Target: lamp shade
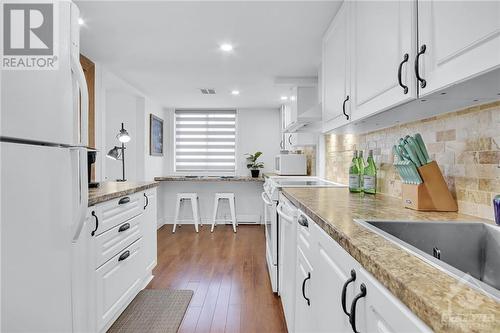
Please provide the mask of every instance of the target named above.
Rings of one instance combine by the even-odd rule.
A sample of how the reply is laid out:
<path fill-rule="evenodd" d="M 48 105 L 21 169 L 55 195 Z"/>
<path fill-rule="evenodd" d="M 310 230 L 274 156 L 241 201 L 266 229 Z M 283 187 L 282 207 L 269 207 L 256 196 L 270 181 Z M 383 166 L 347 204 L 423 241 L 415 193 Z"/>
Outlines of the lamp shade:
<path fill-rule="evenodd" d="M 113 159 L 113 160 L 117 160 L 119 156 L 119 152 L 120 154 L 118 147 L 115 146 L 115 147 L 110 150 L 107 154 L 107 157 Z"/>
<path fill-rule="evenodd" d="M 120 142 L 125 143 L 129 142 L 131 139 L 131 138 L 127 130 L 124 129 L 124 125 L 122 122 L 122 126 L 117 136 L 116 136 L 117 138 Z"/>

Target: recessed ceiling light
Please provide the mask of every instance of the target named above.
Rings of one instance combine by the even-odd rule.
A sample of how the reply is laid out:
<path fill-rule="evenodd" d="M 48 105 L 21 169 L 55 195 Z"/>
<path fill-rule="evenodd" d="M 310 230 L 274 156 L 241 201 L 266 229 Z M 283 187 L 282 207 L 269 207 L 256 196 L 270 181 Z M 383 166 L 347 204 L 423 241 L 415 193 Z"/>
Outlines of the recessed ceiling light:
<path fill-rule="evenodd" d="M 225 43 L 220 45 L 220 50 L 224 51 L 225 52 L 231 52 L 233 50 L 233 46 L 231 44 Z"/>
<path fill-rule="evenodd" d="M 78 24 L 80 25 L 84 25 L 85 21 L 81 18 L 78 18 Z"/>
<path fill-rule="evenodd" d="M 232 90 L 231 93 L 233 95 L 239 95 L 240 93 L 240 91 L 238 90 Z"/>
<path fill-rule="evenodd" d="M 289 98 L 286 96 L 281 96 L 280 99 L 283 101 L 285 101 Z"/>
<path fill-rule="evenodd" d="M 295 96 L 291 96 L 290 99 L 291 101 L 295 101 L 296 99 L 296 97 Z"/>

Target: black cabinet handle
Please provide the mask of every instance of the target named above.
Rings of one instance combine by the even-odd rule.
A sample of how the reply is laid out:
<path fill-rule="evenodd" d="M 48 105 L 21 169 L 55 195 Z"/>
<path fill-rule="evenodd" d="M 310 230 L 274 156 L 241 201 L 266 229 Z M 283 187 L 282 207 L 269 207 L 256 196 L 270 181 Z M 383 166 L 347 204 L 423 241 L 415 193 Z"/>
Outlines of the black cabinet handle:
<path fill-rule="evenodd" d="M 126 259 L 130 256 L 130 251 L 128 250 L 126 251 L 119 256 L 118 261 L 122 261 Z"/>
<path fill-rule="evenodd" d="M 125 204 L 130 202 L 130 197 L 124 197 L 120 199 L 118 203 L 120 205 Z"/>
<path fill-rule="evenodd" d="M 302 226 L 308 228 L 308 222 L 307 218 L 302 215 L 298 217 L 298 223 Z"/>
<path fill-rule="evenodd" d="M 343 113 L 347 120 L 349 120 L 349 116 L 350 115 L 346 114 L 345 107 L 346 102 L 349 101 L 349 96 L 348 94 L 346 98 L 343 102 Z"/>
<path fill-rule="evenodd" d="M 359 333 L 356 328 L 356 307 L 358 300 L 366 296 L 367 293 L 365 284 L 362 283 L 360 286 L 360 292 L 359 294 L 355 296 L 351 305 L 351 313 L 349 317 L 349 321 L 351 325 L 352 329 L 354 333 Z"/>
<path fill-rule="evenodd" d="M 288 141 L 290 145 L 292 144 L 291 139 L 292 135 L 290 134 L 288 138 Z"/>
<path fill-rule="evenodd" d="M 306 298 L 305 291 L 305 285 L 307 281 L 311 278 L 311 274 L 312 273 L 308 272 L 308 276 L 303 280 L 302 287 L 302 294 L 307 303 L 308 306 L 310 306 L 310 300 L 307 296 Z"/>
<path fill-rule="evenodd" d="M 342 289 L 341 300 L 342 308 L 344 312 L 347 316 L 351 316 L 350 315 L 347 311 L 346 304 L 346 297 L 347 289 L 348 285 L 356 280 L 356 273 L 354 269 L 352 269 L 350 273 L 351 277 L 345 282 Z"/>
<path fill-rule="evenodd" d="M 398 79 L 399 85 L 403 88 L 404 92 L 404 94 L 407 94 L 408 92 L 408 86 L 404 85 L 402 81 L 402 68 L 404 64 L 408 61 L 409 57 L 408 53 L 405 53 L 403 59 L 403 60 L 400 64 L 398 70 Z"/>
<path fill-rule="evenodd" d="M 118 228 L 118 232 L 123 232 L 129 229 L 130 227 L 130 223 L 126 223 L 122 225 L 121 225 L 119 229 Z"/>
<path fill-rule="evenodd" d="M 98 218 L 95 212 L 96 211 L 92 211 L 91 215 L 95 218 L 95 229 L 91 232 L 91 236 L 94 236 L 98 228 L 99 222 Z"/>
<path fill-rule="evenodd" d="M 415 63 L 415 73 L 416 77 L 420 83 L 420 87 L 423 88 L 425 88 L 426 84 L 426 80 L 424 79 L 420 76 L 419 67 L 419 59 L 421 55 L 425 53 L 426 49 L 426 45 L 424 43 L 420 48 L 420 49 L 416 56 Z"/>
<path fill-rule="evenodd" d="M 148 197 L 145 193 L 143 194 L 146 200 L 146 202 L 144 208 L 145 210 L 146 208 L 149 204 L 149 198 Z"/>

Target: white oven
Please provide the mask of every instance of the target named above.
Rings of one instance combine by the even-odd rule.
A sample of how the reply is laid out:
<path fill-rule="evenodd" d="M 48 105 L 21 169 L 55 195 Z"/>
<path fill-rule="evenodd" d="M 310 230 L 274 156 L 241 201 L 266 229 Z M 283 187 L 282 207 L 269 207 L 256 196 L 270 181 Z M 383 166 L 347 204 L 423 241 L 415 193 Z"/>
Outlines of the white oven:
<path fill-rule="evenodd" d="M 285 260 L 284 252 L 289 251 L 284 248 L 289 247 L 285 243 L 281 244 L 284 239 L 292 239 L 290 228 L 284 229 L 290 222 L 290 216 L 293 216 L 295 207 L 290 203 L 286 204 L 282 203 L 278 209 L 279 201 L 284 201 L 282 194 L 280 200 L 280 193 L 282 188 L 291 187 L 344 187 L 346 186 L 316 177 L 307 176 L 305 177 L 296 177 L 272 176 L 267 177 L 263 187 L 264 191 L 261 196 L 264 204 L 264 215 L 266 246 L 266 260 L 271 282 L 273 292 L 281 293 L 282 284 L 285 283 L 284 279 L 290 279 L 285 276 L 281 277 L 281 275 L 286 269 L 280 261 Z"/>
<path fill-rule="evenodd" d="M 305 154 L 281 154 L 275 156 L 275 170 L 276 174 L 281 175 L 307 175 L 307 162 Z"/>
<path fill-rule="evenodd" d="M 278 291 L 278 217 L 276 209 L 277 205 L 276 201 L 272 200 L 268 193 L 265 190 L 262 194 L 262 198 L 264 205 L 265 239 L 266 237 L 266 260 L 270 277 L 273 293 Z"/>

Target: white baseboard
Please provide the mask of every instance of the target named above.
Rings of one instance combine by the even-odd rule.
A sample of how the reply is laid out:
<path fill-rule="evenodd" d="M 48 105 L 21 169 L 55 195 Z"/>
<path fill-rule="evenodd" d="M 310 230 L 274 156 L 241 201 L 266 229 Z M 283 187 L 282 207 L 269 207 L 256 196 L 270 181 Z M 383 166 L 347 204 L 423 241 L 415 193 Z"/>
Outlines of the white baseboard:
<path fill-rule="evenodd" d="M 237 216 L 237 224 L 261 224 L 261 214 L 241 214 Z M 163 225 L 167 224 L 171 225 L 174 224 L 174 216 L 168 216 L 158 220 L 158 229 L 162 227 Z M 201 222 L 206 225 L 211 225 L 213 219 L 209 218 L 201 218 Z M 181 220 L 180 223 L 183 224 L 194 224 L 193 220 Z"/>

